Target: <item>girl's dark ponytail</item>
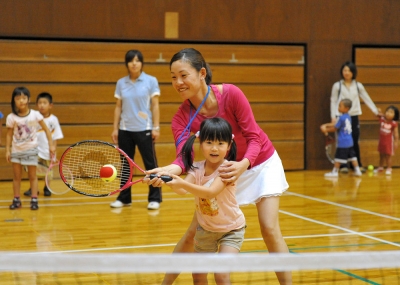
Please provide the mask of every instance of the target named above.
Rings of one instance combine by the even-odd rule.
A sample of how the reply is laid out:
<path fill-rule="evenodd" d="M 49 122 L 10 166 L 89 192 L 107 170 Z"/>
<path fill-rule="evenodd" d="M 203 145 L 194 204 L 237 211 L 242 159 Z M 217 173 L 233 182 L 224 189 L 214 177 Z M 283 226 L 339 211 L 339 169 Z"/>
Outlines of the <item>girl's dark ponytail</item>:
<path fill-rule="evenodd" d="M 190 136 L 183 146 L 181 150 L 180 155 L 184 164 L 185 170 L 185 172 L 193 168 L 193 145 L 197 136 L 193 135 L 191 136 Z"/>
<path fill-rule="evenodd" d="M 232 140 L 231 143 L 229 152 L 227 154 L 226 159 L 229 161 L 236 161 L 237 150 L 237 146 L 234 140 Z"/>

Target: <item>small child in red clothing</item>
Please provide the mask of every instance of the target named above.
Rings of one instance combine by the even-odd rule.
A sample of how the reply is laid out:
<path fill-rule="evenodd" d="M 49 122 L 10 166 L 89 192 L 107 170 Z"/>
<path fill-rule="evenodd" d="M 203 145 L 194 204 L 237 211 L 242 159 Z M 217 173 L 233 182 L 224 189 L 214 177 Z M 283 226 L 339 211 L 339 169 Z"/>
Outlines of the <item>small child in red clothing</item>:
<path fill-rule="evenodd" d="M 399 116 L 399 110 L 395 106 L 391 105 L 386 109 L 385 114 L 379 113 L 380 129 L 380 134 L 379 141 L 378 150 L 380 154 L 380 158 L 379 167 L 375 171 L 376 173 L 383 172 L 384 169 L 383 166 L 385 162 L 387 167 L 386 171 L 386 175 L 391 175 L 392 171 L 392 157 L 394 154 L 394 150 L 397 149 L 399 140 L 398 124 Z"/>

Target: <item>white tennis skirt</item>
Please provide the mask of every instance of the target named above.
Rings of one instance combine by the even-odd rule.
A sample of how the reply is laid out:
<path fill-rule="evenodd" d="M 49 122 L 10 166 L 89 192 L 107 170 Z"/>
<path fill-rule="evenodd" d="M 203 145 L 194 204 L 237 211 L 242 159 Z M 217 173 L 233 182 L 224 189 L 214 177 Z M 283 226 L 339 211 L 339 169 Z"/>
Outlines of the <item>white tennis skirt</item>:
<path fill-rule="evenodd" d="M 236 185 L 236 197 L 239 205 L 245 205 L 258 203 L 262 198 L 274 196 L 279 196 L 289 188 L 285 175 L 281 159 L 276 151 L 271 157 L 263 163 L 245 171 L 239 178 Z"/>

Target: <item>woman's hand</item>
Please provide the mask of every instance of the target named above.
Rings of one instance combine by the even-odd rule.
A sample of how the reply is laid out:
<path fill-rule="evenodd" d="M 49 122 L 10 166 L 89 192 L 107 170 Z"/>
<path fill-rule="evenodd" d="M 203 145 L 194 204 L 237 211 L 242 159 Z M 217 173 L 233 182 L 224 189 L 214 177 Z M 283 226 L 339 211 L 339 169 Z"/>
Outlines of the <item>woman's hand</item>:
<path fill-rule="evenodd" d="M 155 168 L 151 170 L 147 170 L 145 173 L 148 175 L 152 174 L 156 174 L 159 176 L 164 175 L 168 175 L 170 176 L 174 174 L 175 175 L 179 175 L 183 172 L 180 166 L 173 164 L 167 166 Z M 150 177 L 145 177 L 145 178 L 142 183 L 147 183 L 148 185 L 152 185 L 155 187 L 160 187 L 163 183 L 163 181 L 159 178 L 150 179 Z"/>
<path fill-rule="evenodd" d="M 222 164 L 218 169 L 221 178 L 224 183 L 234 184 L 236 181 L 244 171 L 246 171 L 250 164 L 249 160 L 246 158 L 239 162 L 233 161 L 227 161 Z"/>
<path fill-rule="evenodd" d="M 117 145 L 118 143 L 118 129 L 114 129 L 111 135 L 111 136 L 113 143 Z"/>
<path fill-rule="evenodd" d="M 160 130 L 152 130 L 152 137 L 154 141 L 157 140 L 160 136 Z"/>
<path fill-rule="evenodd" d="M 148 177 L 147 175 L 143 180 L 142 182 L 155 187 L 161 187 L 163 183 L 163 180 L 160 178 L 159 177 L 157 178 L 150 179 L 149 175 Z M 158 167 L 151 170 L 145 171 L 146 175 L 155 174 L 162 176 L 159 174 L 163 172 L 163 167 Z"/>

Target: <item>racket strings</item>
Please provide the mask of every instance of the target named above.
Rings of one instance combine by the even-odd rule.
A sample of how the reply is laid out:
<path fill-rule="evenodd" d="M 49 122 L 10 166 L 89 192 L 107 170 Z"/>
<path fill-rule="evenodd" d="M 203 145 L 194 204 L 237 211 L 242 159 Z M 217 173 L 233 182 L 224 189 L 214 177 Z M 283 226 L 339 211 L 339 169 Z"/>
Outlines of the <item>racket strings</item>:
<path fill-rule="evenodd" d="M 60 173 L 59 164 L 58 162 L 53 164 L 51 164 L 46 175 L 45 179 L 48 190 L 54 194 L 60 195 L 65 193 L 69 191 L 69 189 L 64 183 L 62 179 Z M 64 175 L 68 181 L 70 181 L 72 186 L 73 179 L 72 172 L 67 168 L 69 167 L 64 166 Z"/>
<path fill-rule="evenodd" d="M 100 196 L 107 196 L 112 192 L 119 189 L 129 182 L 130 182 L 131 172 L 131 168 L 129 163 L 125 157 L 118 150 L 111 146 L 102 143 L 90 142 L 84 143 L 74 147 L 64 156 L 61 164 L 62 168 L 67 167 L 71 173 L 69 178 L 74 180 L 69 182 L 67 177 L 64 176 L 68 183 L 73 182 L 73 188 L 78 191 L 87 195 Z M 104 181 L 100 176 L 100 170 L 105 164 L 110 164 L 114 166 L 117 172 L 116 178 L 109 182 Z"/>

